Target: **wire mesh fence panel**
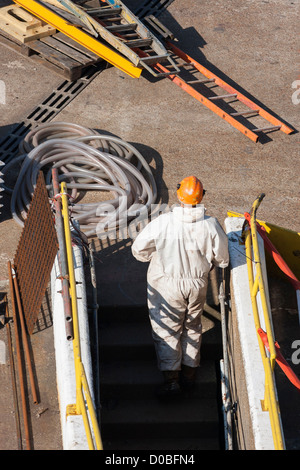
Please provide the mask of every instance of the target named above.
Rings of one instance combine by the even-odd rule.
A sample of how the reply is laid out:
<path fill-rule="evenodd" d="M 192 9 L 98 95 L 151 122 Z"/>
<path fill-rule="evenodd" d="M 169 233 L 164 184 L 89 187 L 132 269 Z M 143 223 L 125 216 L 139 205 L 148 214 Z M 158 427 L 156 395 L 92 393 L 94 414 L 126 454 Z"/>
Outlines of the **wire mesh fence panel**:
<path fill-rule="evenodd" d="M 36 185 L 20 239 L 17 248 L 14 259 L 14 265 L 22 302 L 27 330 L 29 334 L 33 333 L 35 323 L 37 319 L 43 300 L 49 281 L 52 268 L 58 249 L 58 245 L 53 215 L 51 210 L 43 173 L 39 172 Z"/>

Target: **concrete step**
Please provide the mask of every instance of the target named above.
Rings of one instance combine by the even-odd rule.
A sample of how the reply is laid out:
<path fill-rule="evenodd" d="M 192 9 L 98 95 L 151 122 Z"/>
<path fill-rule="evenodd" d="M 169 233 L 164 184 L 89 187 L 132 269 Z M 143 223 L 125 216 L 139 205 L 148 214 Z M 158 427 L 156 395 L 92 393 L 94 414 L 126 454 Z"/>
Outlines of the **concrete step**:
<path fill-rule="evenodd" d="M 136 358 L 141 357 L 145 360 L 149 360 L 156 361 L 156 356 L 153 343 L 150 325 L 146 323 L 142 324 L 138 323 L 126 323 L 116 322 L 114 323 L 101 323 L 99 329 L 99 345 L 100 363 L 105 363 L 112 360 L 118 361 L 121 358 L 126 361 L 134 361 Z"/>
<path fill-rule="evenodd" d="M 99 344 L 100 354 L 104 362 L 113 358 L 117 360 L 121 357 L 129 360 L 133 360 L 138 357 L 142 357 L 146 360 L 157 360 L 156 359 L 150 323 L 120 322 L 101 322 L 99 328 Z M 211 328 L 206 328 L 206 319 L 203 319 L 203 331 L 201 351 L 201 355 L 203 358 L 218 359 L 222 356 L 221 335 L 221 328 L 218 322 Z"/>
<path fill-rule="evenodd" d="M 99 323 L 104 322 L 104 323 L 108 322 L 112 323 L 121 322 L 148 322 L 149 318 L 147 305 L 128 306 L 101 306 L 98 311 L 99 315 Z"/>
<path fill-rule="evenodd" d="M 123 360 L 121 358 L 118 360 L 108 361 L 101 365 L 100 372 L 100 393 L 103 400 L 125 398 L 137 399 L 141 396 L 149 398 L 155 396 L 157 390 L 163 380 L 163 375 L 158 369 L 155 361 L 147 361 L 139 359 L 132 361 Z M 191 398 L 205 398 L 217 396 L 216 373 L 216 362 L 208 360 L 203 360 L 197 372 L 196 386 L 190 394 Z"/>
<path fill-rule="evenodd" d="M 177 451 L 206 450 L 220 450 L 220 443 L 218 439 L 214 438 L 191 438 L 187 440 L 183 439 L 163 437 L 165 438 L 156 439 L 152 436 L 145 438 L 140 436 L 133 439 L 123 438 L 125 439 L 108 439 L 103 441 L 103 445 L 104 451 L 116 450 L 124 450 L 129 451 L 134 450 L 159 451 Z M 152 462 L 155 462 L 154 457 Z M 174 455 L 174 452 L 171 454 Z"/>
<path fill-rule="evenodd" d="M 179 399 L 162 402 L 155 398 L 150 400 L 141 398 L 133 400 L 123 398 L 110 402 L 103 402 L 101 410 L 101 433 L 103 440 L 112 439 L 144 437 L 150 438 L 154 436 L 158 438 L 172 437 L 185 439 L 206 437 L 218 439 L 220 427 L 217 400 L 208 398 L 200 400 Z"/>
<path fill-rule="evenodd" d="M 98 311 L 99 317 L 99 323 L 104 322 L 104 323 L 109 322 L 123 322 L 149 322 L 149 315 L 147 305 L 122 305 L 120 306 L 101 306 Z M 202 318 L 205 323 L 211 316 L 205 311 Z M 212 304 L 211 308 L 218 311 L 218 307 Z"/>
<path fill-rule="evenodd" d="M 143 307 L 108 308 L 99 310 L 99 348 L 100 370 L 101 434 L 105 449 L 171 449 L 219 449 L 221 432 L 218 396 L 217 364 L 222 354 L 220 322 L 203 316 L 203 332 L 201 352 L 201 365 L 198 372 L 196 386 L 192 393 L 185 393 L 178 399 L 162 403 L 157 397 L 156 392 L 164 377 L 158 369 L 150 322 L 147 309 Z"/>

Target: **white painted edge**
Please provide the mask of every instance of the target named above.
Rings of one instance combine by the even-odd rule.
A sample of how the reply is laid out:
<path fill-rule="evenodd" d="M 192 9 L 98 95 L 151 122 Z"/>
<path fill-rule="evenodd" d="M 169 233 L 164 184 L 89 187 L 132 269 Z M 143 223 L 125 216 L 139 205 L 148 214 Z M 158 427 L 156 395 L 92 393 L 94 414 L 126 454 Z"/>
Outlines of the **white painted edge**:
<path fill-rule="evenodd" d="M 60 274 L 58 260 L 57 256 L 51 274 L 51 286 L 53 317 L 55 356 L 56 358 L 56 376 L 61 420 L 62 442 L 64 450 L 89 450 L 82 415 L 66 415 L 67 406 L 76 403 L 76 393 L 75 374 L 73 350 L 73 342 L 66 339 L 63 299 L 61 293 L 61 280 L 58 278 Z M 83 266 L 83 258 L 80 246 L 73 245 L 73 254 L 76 284 L 78 311 L 78 318 L 80 337 L 81 355 L 93 402 L 95 403 L 93 388 L 92 359 L 90 349 L 90 342 L 86 295 L 86 290 Z"/>
<path fill-rule="evenodd" d="M 264 398 L 264 391 L 265 385 L 263 365 L 256 333 L 252 309 L 245 251 L 245 246 L 239 243 L 242 233 L 243 224 L 245 219 L 236 217 L 229 217 L 225 219 L 225 230 L 228 237 L 230 260 L 230 267 L 233 290 L 232 294 L 236 308 L 237 320 L 239 333 L 248 394 L 250 413 L 256 450 L 274 450 L 274 444 L 270 422 L 268 411 L 262 411 L 261 402 Z M 263 241 L 258 234 L 258 240 L 268 304 L 270 304 L 268 290 L 264 245 Z M 257 298 L 260 319 L 262 328 L 264 329 L 264 323 L 259 294 Z"/>
<path fill-rule="evenodd" d="M 2 340 L 0 340 L 0 365 L 2 365 L 6 364 L 7 361 L 6 346 L 5 342 Z"/>

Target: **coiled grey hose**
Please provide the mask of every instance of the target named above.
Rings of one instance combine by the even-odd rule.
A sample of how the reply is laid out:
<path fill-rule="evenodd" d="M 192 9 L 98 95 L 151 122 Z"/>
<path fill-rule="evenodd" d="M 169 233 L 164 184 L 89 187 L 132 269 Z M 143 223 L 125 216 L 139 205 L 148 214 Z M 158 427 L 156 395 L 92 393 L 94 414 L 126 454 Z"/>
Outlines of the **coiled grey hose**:
<path fill-rule="evenodd" d="M 74 124 L 63 122 L 52 122 L 37 127 L 28 133 L 20 145 L 21 156 L 17 158 L 23 162 L 14 187 L 12 191 L 11 204 L 11 212 L 17 223 L 23 226 L 26 218 L 39 171 L 43 170 L 48 191 L 52 190 L 51 179 L 51 174 L 53 166 L 58 169 L 60 181 L 66 181 L 68 190 L 72 204 L 72 217 L 79 222 L 81 230 L 88 236 L 100 235 L 110 229 L 123 228 L 127 226 L 129 222 L 139 217 L 143 210 L 148 214 L 157 196 L 156 184 L 150 167 L 142 155 L 130 144 L 118 138 L 109 135 L 99 134 L 93 130 Z M 92 191 L 94 200 L 97 191 L 112 193 L 112 199 L 81 203 L 82 192 Z M 15 160 L 6 165 L 5 172 L 16 160 Z"/>

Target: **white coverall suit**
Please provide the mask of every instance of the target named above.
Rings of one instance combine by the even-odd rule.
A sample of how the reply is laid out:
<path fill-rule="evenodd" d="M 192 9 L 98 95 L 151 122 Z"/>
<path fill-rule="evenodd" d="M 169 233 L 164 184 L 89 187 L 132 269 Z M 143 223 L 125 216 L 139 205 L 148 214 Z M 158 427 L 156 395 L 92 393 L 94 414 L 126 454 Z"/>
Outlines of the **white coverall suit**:
<path fill-rule="evenodd" d="M 200 352 L 202 333 L 201 315 L 206 298 L 208 282 L 208 275 L 213 265 L 223 268 L 229 264 L 228 243 L 227 236 L 216 219 L 205 215 L 205 210 L 203 206 L 191 207 L 176 207 L 170 212 L 161 215 L 149 223 L 136 238 L 132 246 L 132 253 L 137 260 L 144 262 L 150 261 L 147 276 L 147 286 L 148 305 L 153 337 L 158 361 L 158 366 L 161 371 L 181 370 L 181 364 L 191 367 L 198 367 L 200 363 Z"/>

